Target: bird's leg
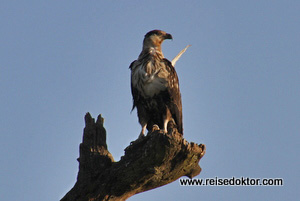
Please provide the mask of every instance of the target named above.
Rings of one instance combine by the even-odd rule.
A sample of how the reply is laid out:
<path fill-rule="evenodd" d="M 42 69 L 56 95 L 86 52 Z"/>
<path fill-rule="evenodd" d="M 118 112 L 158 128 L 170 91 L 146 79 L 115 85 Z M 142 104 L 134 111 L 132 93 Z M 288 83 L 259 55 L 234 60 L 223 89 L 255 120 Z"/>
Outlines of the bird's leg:
<path fill-rule="evenodd" d="M 164 127 L 163 132 L 166 133 L 168 132 L 167 128 L 168 124 L 168 119 L 165 119 L 164 122 Z"/>
<path fill-rule="evenodd" d="M 166 113 L 164 117 L 163 118 L 163 127 L 164 125 L 163 131 L 164 133 L 168 133 L 168 124 L 170 120 L 172 117 L 170 110 L 167 108 L 166 111 Z"/>
<path fill-rule="evenodd" d="M 142 128 L 140 135 L 139 134 L 139 139 L 144 137 L 145 136 L 145 132 L 147 125 L 148 124 L 144 124 L 143 123 Z"/>

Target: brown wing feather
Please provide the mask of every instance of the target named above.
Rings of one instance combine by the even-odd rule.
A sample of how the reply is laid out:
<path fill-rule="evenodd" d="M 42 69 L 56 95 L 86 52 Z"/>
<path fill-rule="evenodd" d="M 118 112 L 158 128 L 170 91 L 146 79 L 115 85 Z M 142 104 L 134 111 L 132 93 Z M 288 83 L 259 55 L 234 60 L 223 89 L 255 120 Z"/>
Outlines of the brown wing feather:
<path fill-rule="evenodd" d="M 170 98 L 169 104 L 168 106 L 171 112 L 172 116 L 173 120 L 174 119 L 177 126 L 178 132 L 183 134 L 182 112 L 182 108 L 181 95 L 179 87 L 179 82 L 177 74 L 174 67 L 172 66 L 171 62 L 166 59 L 163 59 L 164 63 L 165 63 L 166 67 L 170 73 L 169 72 L 168 82 L 169 88 L 168 86 L 168 91 Z"/>
<path fill-rule="evenodd" d="M 132 81 L 131 79 L 131 91 L 133 99 L 133 105 L 131 111 L 132 112 L 137 105 L 138 99 L 139 101 L 139 95 L 140 97 L 138 90 L 133 86 Z M 132 72 L 132 69 L 136 60 L 132 62 L 129 67 L 131 70 Z M 131 78 L 132 80 L 132 75 Z"/>

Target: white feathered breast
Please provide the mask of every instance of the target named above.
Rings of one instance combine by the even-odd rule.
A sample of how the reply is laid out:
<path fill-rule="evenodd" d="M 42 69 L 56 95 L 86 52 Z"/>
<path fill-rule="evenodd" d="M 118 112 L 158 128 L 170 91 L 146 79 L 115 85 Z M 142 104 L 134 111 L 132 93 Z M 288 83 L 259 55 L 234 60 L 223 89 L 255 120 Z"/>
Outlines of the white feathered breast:
<path fill-rule="evenodd" d="M 167 87 L 167 79 L 166 79 L 169 73 L 168 72 L 164 67 L 160 65 L 156 65 L 151 62 L 148 62 L 146 66 L 142 64 L 137 65 L 133 70 L 132 75 L 132 83 L 135 88 L 146 98 L 149 97 L 153 97 L 153 96 L 158 94 L 162 91 L 164 91 Z"/>

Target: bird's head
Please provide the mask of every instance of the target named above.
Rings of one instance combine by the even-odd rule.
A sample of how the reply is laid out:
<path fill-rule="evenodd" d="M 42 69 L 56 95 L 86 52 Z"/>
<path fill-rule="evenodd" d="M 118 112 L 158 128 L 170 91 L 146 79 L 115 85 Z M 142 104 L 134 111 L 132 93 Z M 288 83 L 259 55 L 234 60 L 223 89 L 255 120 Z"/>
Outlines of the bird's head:
<path fill-rule="evenodd" d="M 167 39 L 173 39 L 171 34 L 165 32 L 160 30 L 152 30 L 145 35 L 143 43 L 143 48 L 156 48 L 161 49 L 161 45 L 164 40 Z"/>

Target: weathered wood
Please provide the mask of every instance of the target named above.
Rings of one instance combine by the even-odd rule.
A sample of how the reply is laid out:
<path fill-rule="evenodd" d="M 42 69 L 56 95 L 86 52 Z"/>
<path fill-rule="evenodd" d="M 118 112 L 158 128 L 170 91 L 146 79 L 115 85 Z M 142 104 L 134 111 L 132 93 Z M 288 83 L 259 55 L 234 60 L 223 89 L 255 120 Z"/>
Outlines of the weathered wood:
<path fill-rule="evenodd" d="M 103 125 L 104 119 L 99 115 L 96 122 L 88 112 L 85 117 L 86 126 L 84 130 L 83 141 L 80 145 L 79 170 L 76 184 L 60 201 L 100 201 L 125 200 L 135 194 L 156 188 L 174 181 L 183 176 L 187 176 L 191 178 L 199 174 L 201 170 L 199 162 L 205 153 L 205 145 L 202 144 L 188 143 L 176 129 L 170 128 L 166 134 L 159 130 L 155 129 L 146 136 L 131 143 L 125 150 L 125 155 L 116 163 L 107 148 L 106 139 L 106 131 Z"/>

